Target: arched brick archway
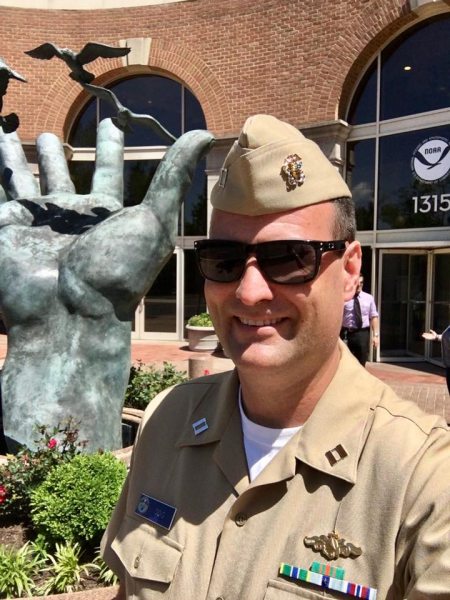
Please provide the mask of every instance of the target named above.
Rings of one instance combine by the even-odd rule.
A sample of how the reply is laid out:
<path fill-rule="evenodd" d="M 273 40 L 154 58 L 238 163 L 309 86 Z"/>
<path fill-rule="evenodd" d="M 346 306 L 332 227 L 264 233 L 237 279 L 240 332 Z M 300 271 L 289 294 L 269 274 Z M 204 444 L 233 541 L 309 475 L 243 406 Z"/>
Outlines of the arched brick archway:
<path fill-rule="evenodd" d="M 344 117 L 351 94 L 358 77 L 371 58 L 376 54 L 386 41 L 407 26 L 417 20 L 417 15 L 411 12 L 407 5 L 399 6 L 392 0 L 381 3 L 372 4 L 358 14 L 349 22 L 348 26 L 343 34 L 341 42 L 336 42 L 328 51 L 329 60 L 324 60 L 321 68 L 316 75 L 316 82 L 308 105 L 307 120 L 326 121 Z M 324 87 L 323 82 L 327 82 L 325 87 L 328 92 L 324 98 Z M 329 65 L 334 65 L 332 70 Z"/>
<path fill-rule="evenodd" d="M 115 79 L 133 74 L 154 73 L 175 77 L 186 85 L 198 99 L 204 112 L 208 129 L 219 136 L 232 128 L 231 114 L 225 94 L 216 77 L 203 60 L 191 51 L 169 41 L 156 39 L 152 39 L 148 65 L 133 65 L 129 67 L 123 67 L 121 61 L 100 59 L 95 63 L 96 85 L 102 85 Z M 44 99 L 35 126 L 35 135 L 45 131 L 52 131 L 66 139 L 70 128 L 76 115 L 87 99 L 86 93 L 64 73 L 56 80 Z"/>

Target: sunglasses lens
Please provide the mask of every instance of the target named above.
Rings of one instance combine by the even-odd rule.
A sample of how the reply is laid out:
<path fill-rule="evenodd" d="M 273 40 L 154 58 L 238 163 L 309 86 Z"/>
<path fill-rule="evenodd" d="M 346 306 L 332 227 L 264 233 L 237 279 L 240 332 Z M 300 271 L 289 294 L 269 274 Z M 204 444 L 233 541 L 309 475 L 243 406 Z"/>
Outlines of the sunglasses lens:
<path fill-rule="evenodd" d="M 270 242 L 266 244 L 261 244 L 258 249 L 258 261 L 268 278 L 275 282 L 283 284 L 296 284 L 308 281 L 314 277 L 316 269 L 316 252 L 314 247 L 308 243 L 290 242 L 283 241 L 281 242 Z"/>
<path fill-rule="evenodd" d="M 202 274 L 205 278 L 217 282 L 226 283 L 239 280 L 244 270 L 246 259 L 244 248 L 242 244 L 222 242 L 214 243 L 209 242 L 208 244 L 197 246 L 197 255 L 199 267 Z"/>

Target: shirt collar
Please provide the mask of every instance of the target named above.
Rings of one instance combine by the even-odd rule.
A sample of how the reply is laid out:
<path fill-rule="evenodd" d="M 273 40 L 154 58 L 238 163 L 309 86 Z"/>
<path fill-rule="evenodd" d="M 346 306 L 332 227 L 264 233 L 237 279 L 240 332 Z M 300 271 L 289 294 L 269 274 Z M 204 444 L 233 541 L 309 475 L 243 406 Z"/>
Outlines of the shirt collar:
<path fill-rule="evenodd" d="M 295 458 L 318 470 L 351 483 L 356 483 L 358 462 L 368 431 L 372 413 L 371 399 L 379 398 L 380 393 L 375 393 L 375 388 L 382 384 L 362 368 L 343 343 L 339 341 L 341 354 L 340 364 L 332 380 L 307 421 L 280 453 L 280 459 L 283 463 L 282 478 L 286 478 L 295 474 Z M 220 441 L 225 436 L 242 445 L 242 429 L 237 399 L 239 386 L 237 371 L 235 370 L 223 375 L 218 375 L 208 386 L 181 435 L 178 442 L 178 446 L 198 446 Z M 205 417 L 209 429 L 196 436 L 192 424 Z M 270 463 L 255 481 L 262 484 L 272 469 Z"/>

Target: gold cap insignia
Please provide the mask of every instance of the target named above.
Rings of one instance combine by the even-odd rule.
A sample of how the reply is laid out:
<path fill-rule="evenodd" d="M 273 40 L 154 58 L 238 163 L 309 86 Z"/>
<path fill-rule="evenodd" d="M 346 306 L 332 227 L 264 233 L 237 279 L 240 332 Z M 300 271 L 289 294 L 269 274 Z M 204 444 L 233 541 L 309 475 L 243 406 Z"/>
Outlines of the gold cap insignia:
<path fill-rule="evenodd" d="M 294 186 L 298 186 L 302 185 L 305 180 L 305 175 L 302 169 L 302 162 L 300 157 L 296 154 L 290 154 L 285 158 L 284 163 L 282 170 L 287 176 L 289 185 Z"/>
<path fill-rule="evenodd" d="M 349 542 L 347 542 L 336 533 L 334 531 L 326 536 L 324 535 L 308 537 L 304 537 L 304 544 L 308 547 L 312 547 L 314 551 L 320 552 L 321 555 L 329 560 L 336 560 L 341 556 L 345 558 L 352 556 L 356 557 L 362 555 L 362 549 Z"/>

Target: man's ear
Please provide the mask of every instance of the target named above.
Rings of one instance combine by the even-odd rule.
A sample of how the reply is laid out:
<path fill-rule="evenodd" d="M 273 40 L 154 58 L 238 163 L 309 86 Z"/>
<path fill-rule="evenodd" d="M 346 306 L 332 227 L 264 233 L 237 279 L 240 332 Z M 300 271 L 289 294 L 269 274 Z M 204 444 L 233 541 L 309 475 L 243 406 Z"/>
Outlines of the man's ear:
<path fill-rule="evenodd" d="M 344 293 L 345 303 L 354 297 L 361 269 L 361 263 L 362 255 L 361 246 L 358 241 L 352 241 L 347 247 L 344 256 Z"/>

